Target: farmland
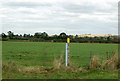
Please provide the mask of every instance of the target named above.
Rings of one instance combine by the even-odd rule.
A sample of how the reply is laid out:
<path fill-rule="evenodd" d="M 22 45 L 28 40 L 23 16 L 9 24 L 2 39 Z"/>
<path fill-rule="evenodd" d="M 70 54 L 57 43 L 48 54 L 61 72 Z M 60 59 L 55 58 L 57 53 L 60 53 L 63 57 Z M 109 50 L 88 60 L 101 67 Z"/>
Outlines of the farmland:
<path fill-rule="evenodd" d="M 65 48 L 65 43 L 60 43 L 42 42 L 3 42 L 2 49 L 2 54 L 3 64 L 7 64 L 9 62 L 14 62 L 17 66 L 22 67 L 20 66 L 27 67 L 33 67 L 37 66 L 44 67 L 53 67 L 53 63 L 56 58 L 59 59 L 62 54 L 64 60 Z M 116 44 L 106 44 L 88 43 L 70 43 L 70 62 L 77 67 L 80 67 L 89 66 L 89 58 L 90 52 L 95 56 L 96 56 L 100 57 L 103 61 L 107 57 L 106 52 L 108 52 L 109 56 L 113 52 L 117 53 L 118 51 L 118 45 Z M 104 71 L 92 71 L 92 72 L 85 74 L 86 73 L 69 73 L 71 74 L 64 73 L 60 73 L 57 75 L 54 73 L 46 75 L 49 78 L 54 78 L 52 79 L 61 78 L 81 78 L 95 78 L 93 79 L 100 78 L 117 78 L 117 71 L 112 72 Z M 15 73 L 11 75 L 8 73 L 7 72 L 3 72 L 3 78 L 25 78 L 25 77 L 23 74 L 19 74 Z M 31 76 L 29 73 L 26 77 L 29 78 L 45 78 L 44 75 L 39 75 L 39 72 L 38 75 L 35 77 L 31 74 Z M 100 72 L 102 72 L 102 74 L 103 75 L 99 76 Z M 96 76 L 91 76 L 95 74 L 96 73 Z M 87 76 L 87 74 L 92 74 L 90 75 Z M 97 73 L 98 73 L 99 73 L 98 76 Z M 87 77 L 85 77 L 86 75 Z M 40 77 L 41 76 L 43 77 Z M 69 77 L 70 76 L 72 77 Z"/>

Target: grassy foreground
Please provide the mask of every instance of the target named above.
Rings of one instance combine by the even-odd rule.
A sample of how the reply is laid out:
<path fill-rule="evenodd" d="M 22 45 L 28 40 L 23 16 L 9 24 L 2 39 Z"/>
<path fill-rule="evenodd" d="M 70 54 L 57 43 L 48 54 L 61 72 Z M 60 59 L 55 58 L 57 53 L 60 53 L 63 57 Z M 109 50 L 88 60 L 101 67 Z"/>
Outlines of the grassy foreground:
<path fill-rule="evenodd" d="M 72 70 L 68 68 L 67 70 L 65 69 L 55 69 L 54 66 L 54 60 L 60 58 L 60 55 L 62 55 L 64 60 L 65 48 L 65 43 L 53 43 L 29 42 L 3 42 L 3 52 L 2 50 L 3 58 L 3 66 L 4 64 L 3 78 L 12 78 L 17 79 L 30 78 L 51 79 L 113 79 L 118 78 L 118 71 L 116 70 L 106 71 L 108 70 L 79 70 L 79 68 L 76 72 L 75 70 L 71 71 Z M 76 66 L 77 68 L 89 66 L 89 55 L 91 51 L 94 56 L 99 56 L 101 60 L 105 60 L 107 57 L 106 52 L 108 52 L 108 55 L 112 54 L 112 52 L 116 52 L 117 54 L 118 49 L 118 45 L 116 44 L 98 44 L 92 43 L 94 44 L 84 43 L 71 43 L 70 46 L 70 61 L 72 62 L 73 66 Z M 9 69 L 12 68 L 14 69 Z"/>

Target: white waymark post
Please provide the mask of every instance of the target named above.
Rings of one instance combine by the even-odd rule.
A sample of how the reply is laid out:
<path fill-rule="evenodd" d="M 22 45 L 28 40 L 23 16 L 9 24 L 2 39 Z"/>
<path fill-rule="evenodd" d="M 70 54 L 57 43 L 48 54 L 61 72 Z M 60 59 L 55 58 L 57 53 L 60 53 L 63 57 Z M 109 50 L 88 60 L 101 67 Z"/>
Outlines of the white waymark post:
<path fill-rule="evenodd" d="M 67 40 L 65 52 L 65 62 L 66 68 L 68 66 L 69 62 L 69 48 L 70 38 L 67 38 Z"/>

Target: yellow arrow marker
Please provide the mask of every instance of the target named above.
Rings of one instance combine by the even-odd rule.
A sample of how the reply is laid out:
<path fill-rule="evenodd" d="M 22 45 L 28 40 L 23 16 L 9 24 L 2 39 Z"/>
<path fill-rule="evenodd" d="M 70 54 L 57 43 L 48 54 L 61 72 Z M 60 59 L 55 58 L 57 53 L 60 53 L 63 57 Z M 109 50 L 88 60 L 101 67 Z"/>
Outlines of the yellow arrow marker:
<path fill-rule="evenodd" d="M 70 38 L 67 38 L 67 43 L 70 43 Z"/>

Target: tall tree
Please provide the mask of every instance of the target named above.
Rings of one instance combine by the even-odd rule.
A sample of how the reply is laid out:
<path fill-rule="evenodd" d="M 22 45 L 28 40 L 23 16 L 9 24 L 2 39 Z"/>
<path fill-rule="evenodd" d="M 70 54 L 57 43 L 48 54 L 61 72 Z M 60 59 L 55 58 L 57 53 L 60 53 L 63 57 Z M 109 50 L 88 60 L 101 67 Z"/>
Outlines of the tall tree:
<path fill-rule="evenodd" d="M 48 37 L 48 34 L 46 32 L 40 33 L 42 32 L 38 32 L 34 34 L 34 37 L 39 38 L 43 38 Z"/>
<path fill-rule="evenodd" d="M 23 37 L 26 38 L 27 36 L 27 34 L 24 34 Z"/>
<path fill-rule="evenodd" d="M 66 33 L 62 32 L 63 33 L 60 33 L 59 37 L 63 39 L 66 39 L 67 37 Z"/>
<path fill-rule="evenodd" d="M 46 32 L 42 32 L 44 33 L 41 33 L 41 37 L 46 38 L 44 37 L 48 37 L 48 34 Z"/>
<path fill-rule="evenodd" d="M 36 32 L 34 35 L 35 38 L 40 38 L 41 34 L 40 32 Z"/>
<path fill-rule="evenodd" d="M 4 33 L 2 33 L 2 38 L 7 38 L 7 35 Z"/>
<path fill-rule="evenodd" d="M 11 40 L 14 36 L 14 33 L 10 31 L 6 32 L 8 33 L 8 36 Z"/>

